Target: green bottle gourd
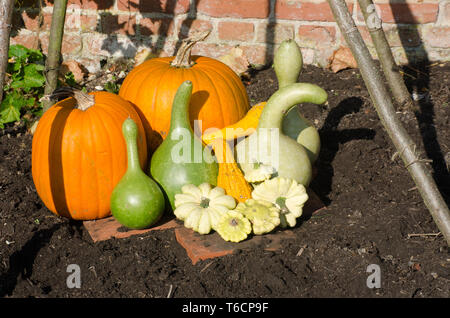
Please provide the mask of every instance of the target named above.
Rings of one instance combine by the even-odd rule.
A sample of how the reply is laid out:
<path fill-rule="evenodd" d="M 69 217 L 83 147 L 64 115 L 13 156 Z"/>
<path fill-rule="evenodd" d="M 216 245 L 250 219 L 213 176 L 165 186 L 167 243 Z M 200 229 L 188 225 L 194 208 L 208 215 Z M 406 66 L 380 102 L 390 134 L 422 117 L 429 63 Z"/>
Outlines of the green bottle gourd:
<path fill-rule="evenodd" d="M 122 131 L 127 147 L 127 152 L 128 166 L 125 174 L 113 190 L 110 201 L 111 208 L 111 212 L 118 222 L 131 229 L 141 229 L 149 227 L 158 221 L 163 214 L 165 209 L 165 199 L 162 191 L 155 181 L 154 181 L 142 171 L 139 161 L 138 150 L 136 141 L 138 134 L 138 128 L 133 119 L 129 118 L 124 121 L 122 127 Z"/>
<path fill-rule="evenodd" d="M 151 160 L 150 167 L 150 173 L 162 188 L 173 211 L 175 208 L 174 202 L 176 193 L 181 193 L 181 187 L 187 184 L 191 184 L 198 186 L 203 183 L 208 183 L 212 185 L 217 185 L 218 165 L 214 157 L 210 152 L 205 150 L 201 140 L 195 136 L 190 124 L 189 115 L 189 105 L 192 93 L 192 81 L 185 81 L 179 87 L 175 95 L 172 107 L 170 128 L 167 136 L 154 153 Z"/>
<path fill-rule="evenodd" d="M 312 166 L 304 147 L 295 140 L 282 133 L 282 124 L 284 115 L 296 105 L 304 102 L 319 104 L 324 103 L 327 99 L 327 94 L 323 89 L 316 85 L 307 83 L 294 83 L 281 88 L 270 97 L 261 114 L 256 132 L 240 142 L 236 146 L 238 162 L 244 170 L 251 170 L 254 163 L 260 163 L 274 167 L 278 176 L 294 179 L 305 186 L 308 186 L 312 177 Z"/>
<path fill-rule="evenodd" d="M 319 154 L 321 145 L 319 133 L 312 123 L 300 114 L 298 107 L 294 107 L 283 118 L 282 130 L 284 134 L 294 139 L 305 148 L 311 163 L 315 162 Z M 300 73 L 303 65 L 303 61 L 301 51 L 298 45 L 293 39 L 289 39 L 282 42 L 276 52 L 274 58 L 274 69 L 277 77 L 279 88 L 282 88 L 297 82 Z"/>

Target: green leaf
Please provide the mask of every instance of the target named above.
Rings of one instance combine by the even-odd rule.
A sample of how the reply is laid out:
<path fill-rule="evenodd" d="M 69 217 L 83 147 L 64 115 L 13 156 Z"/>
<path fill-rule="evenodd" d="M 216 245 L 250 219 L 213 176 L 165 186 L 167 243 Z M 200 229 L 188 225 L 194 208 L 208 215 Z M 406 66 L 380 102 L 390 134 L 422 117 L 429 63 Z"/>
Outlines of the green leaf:
<path fill-rule="evenodd" d="M 11 57 L 15 57 L 19 59 L 24 59 L 28 57 L 29 55 L 29 49 L 22 45 L 11 45 L 9 49 L 8 55 L 11 59 Z"/>
<path fill-rule="evenodd" d="M 0 121 L 3 123 L 8 123 L 18 121 L 20 120 L 20 110 L 19 110 L 15 107 L 12 105 L 10 105 L 8 106 L 0 112 Z"/>
<path fill-rule="evenodd" d="M 43 68 L 45 67 L 43 65 L 35 64 L 30 64 L 25 66 L 24 71 L 24 83 L 26 87 L 40 87 L 44 85 L 45 81 L 45 79 L 42 73 Z"/>
<path fill-rule="evenodd" d="M 11 86 L 11 88 L 15 89 L 22 88 L 26 85 L 25 84 L 23 80 L 15 80 L 17 81 L 13 81 L 10 86 Z"/>
<path fill-rule="evenodd" d="M 43 53 L 41 51 L 34 49 L 28 49 L 30 62 L 39 62 L 43 61 Z"/>
<path fill-rule="evenodd" d="M 70 86 L 73 87 L 75 87 L 77 84 L 73 73 L 72 72 L 68 72 L 64 75 L 65 77 L 65 83 Z"/>
<path fill-rule="evenodd" d="M 6 96 L 0 106 L 0 111 L 2 111 L 9 108 L 10 107 L 15 107 L 19 112 L 21 108 L 27 105 L 28 99 L 26 98 L 21 94 L 16 91 L 15 91 L 7 95 Z"/>
<path fill-rule="evenodd" d="M 36 99 L 33 97 L 29 97 L 31 98 L 27 98 L 26 101 L 26 105 L 27 107 L 31 107 L 35 105 Z"/>

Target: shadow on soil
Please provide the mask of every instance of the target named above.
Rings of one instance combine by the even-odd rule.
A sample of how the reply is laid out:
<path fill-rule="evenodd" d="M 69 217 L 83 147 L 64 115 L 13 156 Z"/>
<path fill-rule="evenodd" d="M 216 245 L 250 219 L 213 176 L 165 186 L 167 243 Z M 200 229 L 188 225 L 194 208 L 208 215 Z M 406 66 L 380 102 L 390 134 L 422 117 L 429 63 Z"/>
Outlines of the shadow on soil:
<path fill-rule="evenodd" d="M 399 32 L 399 37 L 406 54 L 408 65 L 403 68 L 405 82 L 409 90 L 416 98 L 418 107 L 415 111 L 415 116 L 418 122 L 426 156 L 432 160 L 431 166 L 433 177 L 447 204 L 450 204 L 450 176 L 442 149 L 438 141 L 434 120 L 435 112 L 435 105 L 429 93 L 430 75 L 430 62 L 429 57 L 417 28 L 413 27 L 407 32 Z M 405 1 L 400 2 L 391 0 L 390 4 L 394 19 L 397 24 L 408 23 L 415 24 L 419 24 Z M 411 37 L 419 39 L 419 45 L 411 49 L 410 44 Z"/>
<path fill-rule="evenodd" d="M 375 131 L 367 128 L 349 129 L 337 130 L 341 119 L 346 115 L 359 112 L 364 102 L 360 98 L 352 97 L 343 100 L 335 107 L 330 111 L 323 125 L 319 130 L 321 140 L 326 140 L 326 144 L 322 147 L 319 155 L 319 159 L 317 163 L 318 173 L 311 185 L 316 193 L 327 206 L 332 202 L 328 197 L 332 190 L 332 180 L 334 173 L 332 163 L 339 149 L 340 145 L 353 140 L 372 140 L 375 136 Z"/>
<path fill-rule="evenodd" d="M 32 274 L 34 261 L 41 249 L 48 244 L 53 235 L 63 224 L 56 224 L 48 229 L 39 230 L 34 233 L 30 240 L 26 242 L 20 250 L 13 253 L 9 259 L 9 267 L 8 271 L 0 276 L 0 297 L 4 297 L 12 294 L 20 276 L 21 279 L 29 279 Z"/>

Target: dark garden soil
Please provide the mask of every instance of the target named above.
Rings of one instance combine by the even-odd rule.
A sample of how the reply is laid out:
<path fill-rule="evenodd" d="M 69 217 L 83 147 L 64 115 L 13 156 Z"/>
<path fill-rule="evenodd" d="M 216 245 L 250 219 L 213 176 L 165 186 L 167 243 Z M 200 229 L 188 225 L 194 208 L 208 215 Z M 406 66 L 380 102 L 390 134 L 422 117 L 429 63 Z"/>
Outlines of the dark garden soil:
<path fill-rule="evenodd" d="M 450 256 L 443 235 L 418 235 L 439 233 L 408 173 L 379 121 L 358 70 L 347 70 L 336 73 L 306 65 L 299 81 L 317 83 L 329 93 L 329 101 L 325 106 L 301 105 L 302 113 L 320 129 L 322 148 L 317 165 L 318 173 L 311 186 L 328 207 L 308 219 L 303 218 L 293 230 L 296 239 L 284 240 L 279 251 L 266 251 L 261 247 L 192 264 L 183 247 L 179 245 L 172 230 L 150 232 L 137 236 L 94 243 L 82 223 L 55 216 L 45 208 L 36 193 L 31 176 L 31 136 L 24 125 L 10 126 L 0 132 L 0 297 L 165 297 L 169 294 L 176 297 L 450 297 Z M 398 115 L 418 146 L 418 151 L 433 160 L 430 167 L 445 199 L 450 203 L 450 179 L 448 169 L 450 165 L 450 64 L 437 64 L 415 71 L 406 67 L 408 81 L 420 101 L 420 108 L 415 111 L 400 111 Z M 270 68 L 253 73 L 247 87 L 252 104 L 265 100 L 277 89 L 274 71 Z M 69 289 L 66 284 L 68 264 L 78 264 L 81 269 L 81 288 Z M 378 264 L 381 269 L 381 288 L 368 288 L 366 284 L 369 264 Z"/>

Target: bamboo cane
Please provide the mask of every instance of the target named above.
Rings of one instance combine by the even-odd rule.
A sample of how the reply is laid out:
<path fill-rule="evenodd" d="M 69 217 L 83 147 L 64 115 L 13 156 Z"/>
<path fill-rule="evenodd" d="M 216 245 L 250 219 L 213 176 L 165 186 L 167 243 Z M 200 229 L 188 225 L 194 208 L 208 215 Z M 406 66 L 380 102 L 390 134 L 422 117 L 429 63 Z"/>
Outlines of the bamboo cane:
<path fill-rule="evenodd" d="M 411 175 L 423 199 L 437 226 L 450 247 L 450 212 L 433 179 L 425 160 L 420 158 L 416 152 L 416 146 L 397 117 L 392 100 L 385 86 L 380 72 L 373 60 L 348 10 L 344 0 L 328 0 L 335 19 L 341 31 L 357 62 L 360 71 L 379 117 L 397 151 L 396 153 L 401 157 L 408 171 Z"/>
<path fill-rule="evenodd" d="M 55 0 L 53 9 L 48 51 L 45 69 L 46 83 L 44 91 L 45 95 L 49 95 L 57 88 L 58 74 L 61 61 L 61 50 L 64 31 L 64 26 L 67 4 L 68 0 Z M 44 101 L 43 111 L 45 112 L 53 103 L 49 100 Z"/>
<path fill-rule="evenodd" d="M 363 14 L 365 22 L 370 34 L 385 77 L 393 96 L 394 100 L 398 103 L 400 107 L 411 109 L 413 104 L 411 97 L 405 84 L 402 76 L 396 63 L 382 27 L 382 22 L 375 11 L 375 7 L 372 0 L 358 0 L 359 5 Z"/>

